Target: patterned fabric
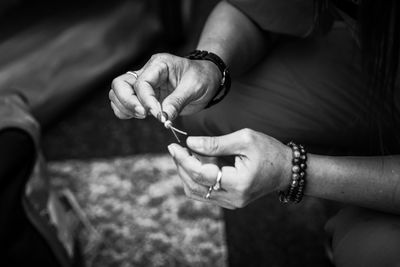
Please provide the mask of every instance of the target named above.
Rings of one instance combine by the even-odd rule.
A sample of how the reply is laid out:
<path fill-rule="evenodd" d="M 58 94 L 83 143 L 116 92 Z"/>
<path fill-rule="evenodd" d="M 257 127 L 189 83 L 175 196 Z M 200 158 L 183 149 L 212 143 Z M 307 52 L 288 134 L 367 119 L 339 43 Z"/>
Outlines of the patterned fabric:
<path fill-rule="evenodd" d="M 74 160 L 49 163 L 49 172 L 53 186 L 62 193 L 66 189 L 72 189 L 83 212 L 87 216 L 86 224 L 80 231 L 87 266 L 226 266 L 226 248 L 224 238 L 224 230 L 221 211 L 217 206 L 187 199 L 185 195 L 173 161 L 168 155 L 143 155 L 131 157 L 103 160 Z"/>

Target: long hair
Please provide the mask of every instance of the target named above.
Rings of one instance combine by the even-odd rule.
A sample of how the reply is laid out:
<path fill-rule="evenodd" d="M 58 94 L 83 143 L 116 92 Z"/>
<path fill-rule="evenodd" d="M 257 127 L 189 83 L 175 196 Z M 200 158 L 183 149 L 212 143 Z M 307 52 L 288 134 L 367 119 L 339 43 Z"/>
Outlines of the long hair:
<path fill-rule="evenodd" d="M 381 129 L 381 122 L 385 119 L 390 119 L 393 124 L 393 134 L 390 138 L 398 139 L 400 134 L 397 130 L 400 118 L 398 108 L 395 104 L 396 88 L 398 89 L 400 72 L 399 71 L 400 47 L 400 0 L 360 0 L 358 4 L 357 19 L 359 26 L 359 37 L 361 47 L 362 65 L 367 82 L 371 109 L 370 115 L 372 119 L 377 127 L 380 142 L 382 142 Z M 315 14 L 315 21 L 317 26 L 324 12 L 330 3 L 347 2 L 351 2 L 348 0 L 314 0 Z"/>

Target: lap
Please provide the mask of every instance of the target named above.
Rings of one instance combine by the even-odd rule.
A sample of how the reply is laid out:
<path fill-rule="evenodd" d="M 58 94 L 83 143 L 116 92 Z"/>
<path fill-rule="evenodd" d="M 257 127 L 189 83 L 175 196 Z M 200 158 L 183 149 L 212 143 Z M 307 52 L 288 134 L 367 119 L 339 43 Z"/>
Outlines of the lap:
<path fill-rule="evenodd" d="M 359 51 L 353 40 L 345 28 L 337 25 L 327 36 L 308 40 L 292 40 L 283 42 L 279 45 L 260 63 L 249 72 L 238 79 L 234 79 L 230 94 L 219 104 L 195 115 L 182 118 L 191 134 L 196 135 L 223 135 L 244 128 L 250 128 L 265 133 L 285 142 L 293 139 L 314 148 L 343 147 L 362 145 L 361 140 L 368 128 L 365 115 L 367 108 L 367 93 L 359 62 Z"/>
<path fill-rule="evenodd" d="M 182 118 L 187 130 L 193 135 L 223 135 L 244 128 L 250 128 L 272 136 L 284 142 L 291 140 L 306 144 L 311 152 L 329 151 L 333 148 L 338 152 L 351 150 L 363 152 L 363 145 L 368 141 L 370 128 L 368 121 L 368 93 L 361 70 L 358 48 L 345 28 L 337 26 L 326 36 L 310 40 L 292 40 L 281 44 L 267 57 L 248 73 L 233 81 L 230 94 L 219 104 L 192 116 Z M 359 209 L 350 209 L 346 208 L 328 222 L 327 229 L 333 237 L 333 250 L 337 266 L 381 266 L 400 262 L 400 220 L 399 216 Z"/>
<path fill-rule="evenodd" d="M 400 266 L 400 216 L 393 215 L 360 208 L 351 207 L 341 210 L 337 215 L 330 219 L 326 225 L 326 229 L 332 237 L 333 258 L 336 266 L 340 267 L 345 266 L 350 266 L 354 267 L 361 266 Z"/>

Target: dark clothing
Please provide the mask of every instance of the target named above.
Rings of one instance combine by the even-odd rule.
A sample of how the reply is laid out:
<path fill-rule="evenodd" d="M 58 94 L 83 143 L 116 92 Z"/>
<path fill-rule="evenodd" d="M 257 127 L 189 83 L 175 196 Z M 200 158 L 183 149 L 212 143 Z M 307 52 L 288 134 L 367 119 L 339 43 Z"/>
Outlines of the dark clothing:
<path fill-rule="evenodd" d="M 25 186 L 32 171 L 35 162 L 36 154 L 35 146 L 31 137 L 25 132 L 18 129 L 12 128 L 0 132 L 0 203 L 0 235 L 1 239 L 0 248 L 0 266 L 60 266 L 53 254 L 49 246 L 27 217 L 23 207 L 23 199 Z"/>
<path fill-rule="evenodd" d="M 342 20 L 335 22 L 327 34 L 302 38 L 287 38 L 279 42 L 266 57 L 253 68 L 241 77 L 233 78 L 230 94 L 219 104 L 192 116 L 182 118 L 185 126 L 192 135 L 207 135 L 216 136 L 230 133 L 243 128 L 250 128 L 272 136 L 285 143 L 292 140 L 304 144 L 310 153 L 353 155 L 368 155 L 372 148 L 367 145 L 375 134 L 369 124 L 368 90 L 361 69 L 360 50 L 353 32 L 349 30 L 347 23 Z M 326 228 L 333 239 L 333 250 L 334 262 L 339 266 L 396 266 L 400 264 L 400 220 L 399 216 L 359 209 L 347 208 L 329 221 Z M 310 23 L 310 13 L 306 8 L 311 1 L 248 1 L 232 0 L 231 2 L 250 17 L 260 27 L 264 30 L 299 36 L 308 36 L 307 27 L 312 27 Z M 382 132 L 392 133 L 393 129 L 390 120 L 382 123 Z M 240 216 L 241 210 L 236 213 L 227 212 L 231 221 L 226 224 L 228 234 L 235 216 Z M 238 254 L 232 256 L 241 264 L 254 263 L 254 259 L 237 260 Z M 250 222 L 237 231 L 251 231 Z M 298 21 L 298 27 L 290 27 Z M 243 244 L 238 244 L 230 246 L 239 247 Z M 241 241 L 232 239 L 233 243 Z M 276 205 L 280 205 L 277 199 Z"/>

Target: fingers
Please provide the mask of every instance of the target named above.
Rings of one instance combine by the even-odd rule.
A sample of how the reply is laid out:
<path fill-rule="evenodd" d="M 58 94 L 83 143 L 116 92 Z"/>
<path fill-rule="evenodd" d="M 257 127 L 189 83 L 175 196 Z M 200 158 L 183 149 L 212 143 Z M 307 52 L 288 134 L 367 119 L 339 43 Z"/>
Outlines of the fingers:
<path fill-rule="evenodd" d="M 156 54 L 158 55 L 153 55 L 143 68 L 140 74 L 134 84 L 134 90 L 140 101 L 147 111 L 148 110 L 156 119 L 158 114 L 162 111 L 161 106 L 157 97 L 155 90 L 161 87 L 165 87 L 169 82 L 169 77 L 175 75 L 172 68 L 170 69 L 169 65 L 173 64 L 173 60 L 171 56 Z"/>
<path fill-rule="evenodd" d="M 132 117 L 133 116 L 124 113 L 117 107 L 116 106 L 113 102 L 110 102 L 112 110 L 113 110 L 115 115 L 120 119 L 128 119 Z"/>
<path fill-rule="evenodd" d="M 177 144 L 171 144 L 168 148 L 178 169 L 179 174 L 185 185 L 185 193 L 191 198 L 203 201 L 208 201 L 208 199 L 204 199 L 208 191 L 209 187 L 215 185 L 218 173 L 218 167 L 213 164 L 203 164 L 195 158 L 189 155 L 188 151 Z M 238 156 L 234 167 L 224 166 L 221 170 L 222 174 L 221 183 L 221 190 L 211 190 L 211 199 L 215 201 L 212 202 L 228 208 L 238 208 L 246 206 L 249 202 L 249 196 L 251 196 L 251 191 L 249 191 L 252 184 L 252 179 L 249 179 L 250 172 L 249 171 L 244 164 L 240 163 L 241 159 Z"/>
<path fill-rule="evenodd" d="M 185 106 L 188 105 L 191 100 L 192 95 L 191 94 L 194 88 L 198 84 L 194 83 L 195 79 L 189 75 L 185 75 L 187 76 L 183 77 L 176 89 L 167 96 L 162 103 L 162 108 L 164 112 L 166 112 L 171 120 L 175 119 Z"/>
<path fill-rule="evenodd" d="M 135 94 L 132 85 L 136 82 L 136 78 L 132 75 L 128 74 L 123 74 L 113 80 L 112 84 L 112 88 L 109 93 L 109 97 L 110 101 L 114 104 L 114 112 L 119 118 L 124 119 L 132 118 L 133 117 L 142 119 L 146 117 L 147 113 L 145 109 Z M 119 117 L 117 114 L 125 114 Z M 118 109 L 116 113 L 115 107 Z"/>
<path fill-rule="evenodd" d="M 135 72 L 139 75 L 125 74 L 118 77 L 112 82 L 112 88 L 119 103 L 112 100 L 115 106 L 119 109 L 119 113 L 127 114 L 129 116 L 142 117 L 150 113 L 156 118 L 158 114 L 162 111 L 166 112 L 170 120 L 175 119 L 180 112 L 192 101 L 201 97 L 204 92 L 206 87 L 199 82 L 199 72 L 194 71 L 190 74 L 187 70 L 189 60 L 168 54 L 157 54 L 152 56 L 142 69 Z M 162 105 L 159 101 L 163 101 Z"/>
<path fill-rule="evenodd" d="M 185 195 L 189 198 L 195 200 L 209 203 L 220 206 L 227 209 L 234 209 L 236 208 L 232 205 L 221 196 L 221 191 L 213 191 L 208 199 L 205 198 L 208 192 L 208 187 L 203 186 L 198 184 L 194 182 L 182 167 L 177 163 L 175 159 L 174 160 L 177 167 L 178 173 L 183 183 Z"/>
<path fill-rule="evenodd" d="M 113 101 L 114 105 L 118 107 L 122 113 L 128 113 L 129 115 L 142 118 L 146 116 L 149 111 L 155 118 L 161 111 L 161 106 L 158 100 L 154 89 L 157 88 L 168 79 L 168 69 L 166 64 L 157 63 L 153 61 L 148 62 L 141 70 L 134 72 L 139 76 L 135 77 L 134 75 L 126 73 L 114 79 L 112 83 L 112 90 L 119 102 L 111 100 L 112 96 L 110 91 L 110 100 Z"/>
<path fill-rule="evenodd" d="M 251 143 L 251 130 L 244 129 L 233 133 L 221 136 L 215 137 L 188 137 L 186 142 L 189 148 L 198 153 L 209 156 L 218 156 L 237 155 L 241 155 Z"/>
<path fill-rule="evenodd" d="M 140 119 L 144 119 L 146 116 L 146 112 L 137 99 L 136 100 L 137 104 L 132 109 L 128 109 L 125 104 L 123 105 L 113 90 L 110 90 L 109 95 L 109 100 L 110 98 L 112 108 L 116 116 L 121 119 L 129 119 L 133 117 Z"/>
<path fill-rule="evenodd" d="M 203 164 L 196 158 L 192 156 L 190 156 L 187 150 L 176 144 L 171 144 L 168 148 L 177 165 L 181 167 L 190 177 L 194 182 L 203 186 L 209 187 L 215 184 L 218 173 L 220 170 L 217 165 L 211 163 Z M 228 177 L 237 175 L 235 168 L 231 167 L 224 167 L 222 170 L 222 176 Z M 224 179 L 221 183 L 222 189 L 229 189 L 233 186 L 230 179 Z"/>

